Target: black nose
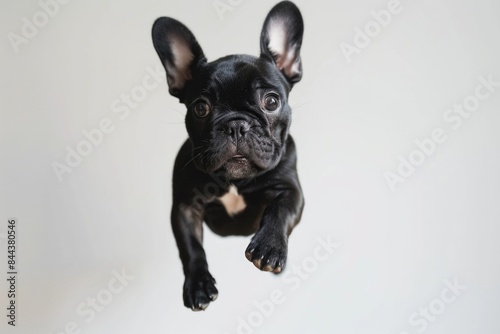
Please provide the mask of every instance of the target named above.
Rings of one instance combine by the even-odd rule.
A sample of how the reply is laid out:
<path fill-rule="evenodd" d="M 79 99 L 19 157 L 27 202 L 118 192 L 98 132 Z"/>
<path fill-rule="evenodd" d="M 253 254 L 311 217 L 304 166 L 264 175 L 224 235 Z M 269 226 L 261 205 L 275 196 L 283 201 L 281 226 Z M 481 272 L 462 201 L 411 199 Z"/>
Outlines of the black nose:
<path fill-rule="evenodd" d="M 250 127 L 250 126 L 246 121 L 242 120 L 234 120 L 225 124 L 223 128 L 223 132 L 233 138 L 238 139 L 243 136 L 249 131 Z"/>

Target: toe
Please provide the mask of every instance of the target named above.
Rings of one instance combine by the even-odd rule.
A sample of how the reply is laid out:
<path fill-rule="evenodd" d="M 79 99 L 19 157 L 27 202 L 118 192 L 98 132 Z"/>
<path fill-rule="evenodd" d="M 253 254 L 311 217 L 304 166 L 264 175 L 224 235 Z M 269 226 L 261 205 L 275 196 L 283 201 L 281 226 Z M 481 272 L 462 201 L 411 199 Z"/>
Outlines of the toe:
<path fill-rule="evenodd" d="M 252 261 L 255 267 L 258 267 L 256 268 L 261 269 L 262 258 L 259 258 L 255 259 Z"/>

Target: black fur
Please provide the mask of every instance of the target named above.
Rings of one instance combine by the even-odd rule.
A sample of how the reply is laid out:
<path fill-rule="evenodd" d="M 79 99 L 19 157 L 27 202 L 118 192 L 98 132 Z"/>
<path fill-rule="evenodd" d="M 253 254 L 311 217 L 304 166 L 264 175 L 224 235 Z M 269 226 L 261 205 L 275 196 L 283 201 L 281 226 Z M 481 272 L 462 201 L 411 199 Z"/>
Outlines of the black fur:
<path fill-rule="evenodd" d="M 185 275 L 183 299 L 185 306 L 195 310 L 204 310 L 218 295 L 215 282 L 210 273 L 202 244 L 203 234 L 203 222 L 218 235 L 254 235 L 245 252 L 246 257 L 259 269 L 279 273 L 285 268 L 288 248 L 288 236 L 301 217 L 304 201 L 296 169 L 296 150 L 289 132 L 292 111 L 288 103 L 289 92 L 302 75 L 300 53 L 303 31 L 302 17 L 297 7 L 289 1 L 282 1 L 272 9 L 265 21 L 261 36 L 261 57 L 245 55 L 230 55 L 208 63 L 193 34 L 182 23 L 170 18 L 160 18 L 154 23 L 152 35 L 155 48 L 166 70 L 170 93 L 187 106 L 186 125 L 189 137 L 176 157 L 173 179 L 173 202 L 171 220 Z M 231 185 L 235 185 L 247 204 L 245 209 L 232 217 L 217 198 L 228 192 Z M 284 30 L 285 37 L 283 49 L 287 54 L 280 54 L 268 47 L 276 34 L 269 34 L 269 30 L 277 27 Z"/>

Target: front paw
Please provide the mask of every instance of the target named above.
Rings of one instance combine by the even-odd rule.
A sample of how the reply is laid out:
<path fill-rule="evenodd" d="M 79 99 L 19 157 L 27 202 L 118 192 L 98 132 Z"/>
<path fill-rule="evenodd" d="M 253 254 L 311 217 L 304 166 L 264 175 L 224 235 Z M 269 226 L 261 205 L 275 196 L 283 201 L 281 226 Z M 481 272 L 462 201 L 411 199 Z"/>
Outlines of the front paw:
<path fill-rule="evenodd" d="M 215 286 L 216 282 L 209 272 L 205 272 L 203 273 L 191 274 L 187 276 L 184 283 L 183 294 L 184 305 L 194 311 L 200 311 L 206 309 L 211 301 L 215 301 L 218 296 L 218 291 Z"/>
<path fill-rule="evenodd" d="M 258 269 L 269 272 L 280 273 L 285 268 L 287 257 L 287 237 L 269 237 L 268 235 L 257 233 L 252 239 L 245 252 L 246 258 L 255 265 Z"/>

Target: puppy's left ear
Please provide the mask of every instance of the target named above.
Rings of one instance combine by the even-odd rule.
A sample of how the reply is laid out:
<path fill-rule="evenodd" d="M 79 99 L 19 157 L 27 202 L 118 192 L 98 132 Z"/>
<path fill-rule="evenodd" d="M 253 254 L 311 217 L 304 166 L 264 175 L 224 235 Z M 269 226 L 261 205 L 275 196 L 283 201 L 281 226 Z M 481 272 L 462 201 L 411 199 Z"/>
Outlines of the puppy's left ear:
<path fill-rule="evenodd" d="M 302 66 L 300 52 L 302 41 L 304 26 L 301 14 L 297 6 L 289 1 L 282 1 L 273 7 L 266 18 L 261 34 L 261 56 L 270 57 L 291 85 L 301 80 L 302 75 Z"/>

